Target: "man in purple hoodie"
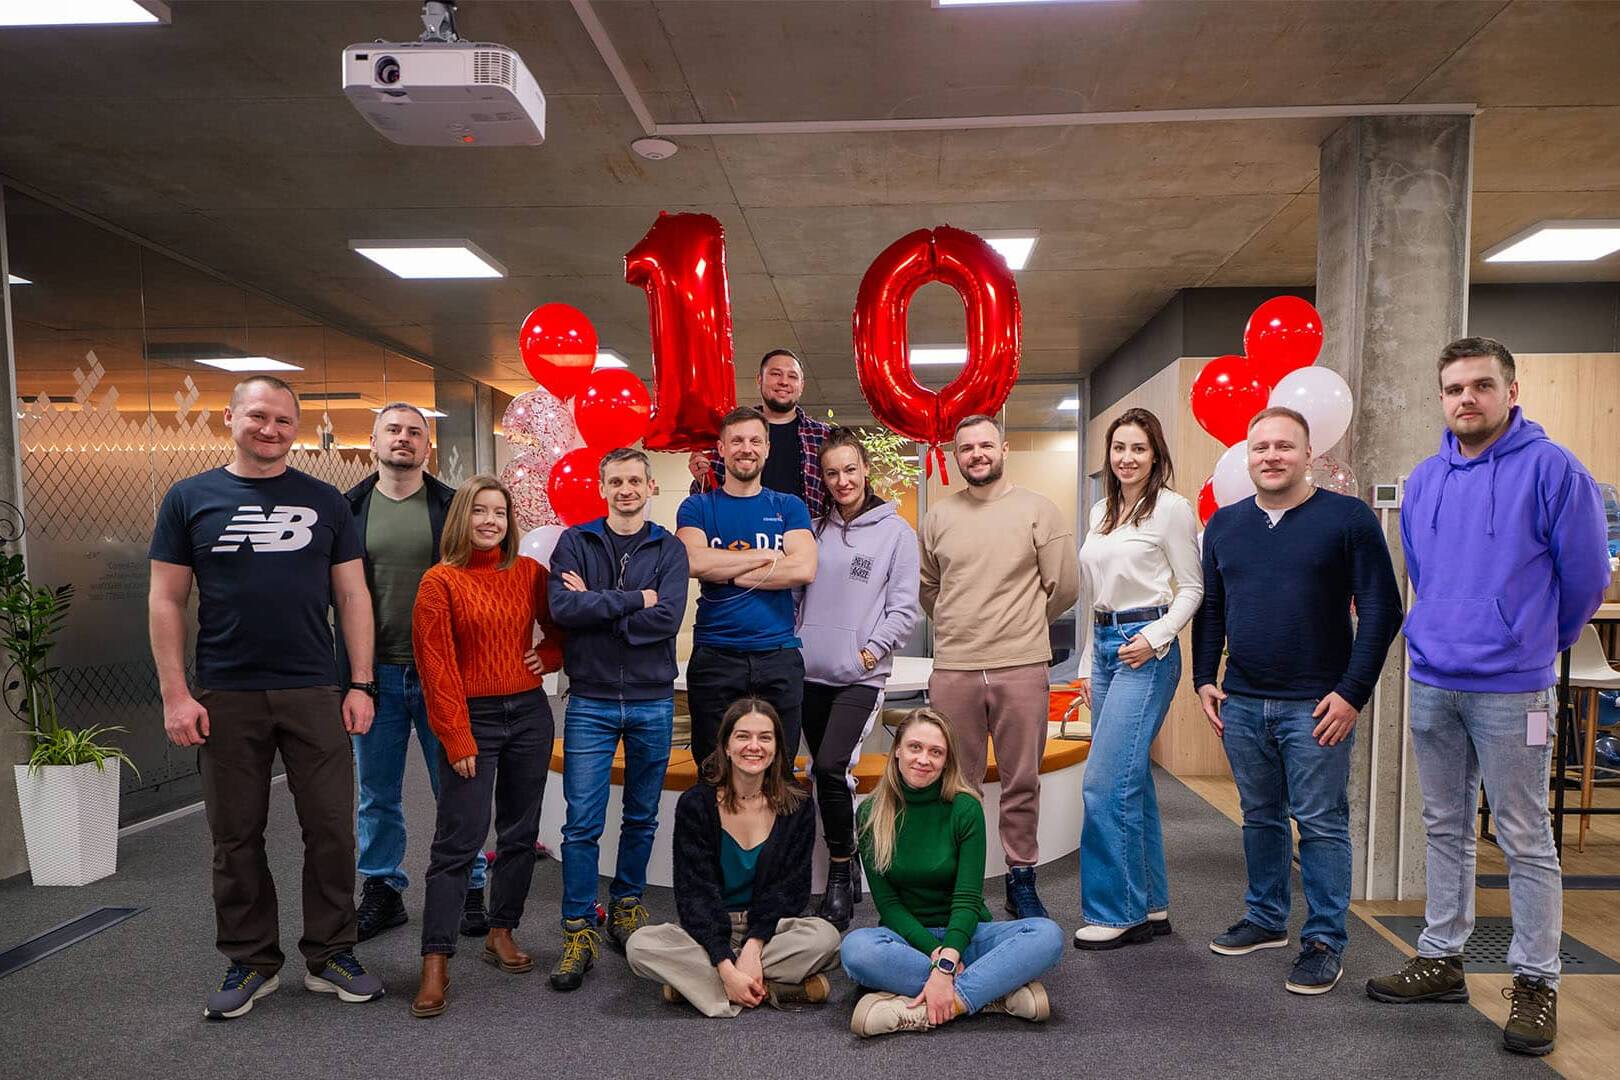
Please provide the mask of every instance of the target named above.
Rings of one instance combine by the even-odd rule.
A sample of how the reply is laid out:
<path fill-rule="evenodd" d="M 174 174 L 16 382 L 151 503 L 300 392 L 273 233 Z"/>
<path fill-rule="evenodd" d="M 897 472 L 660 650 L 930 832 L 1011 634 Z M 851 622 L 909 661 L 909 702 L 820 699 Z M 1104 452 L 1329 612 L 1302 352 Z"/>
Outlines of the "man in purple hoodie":
<path fill-rule="evenodd" d="M 1497 836 L 1507 861 L 1514 932 L 1508 958 L 1515 975 L 1504 1039 L 1508 1050 L 1542 1056 L 1554 1048 L 1563 884 L 1547 812 L 1550 739 L 1556 713 L 1554 660 L 1575 643 L 1599 603 L 1609 580 L 1604 513 L 1597 486 L 1581 463 L 1520 411 L 1513 356 L 1501 343 L 1485 337 L 1456 340 L 1441 352 L 1437 370 L 1446 426 L 1439 453 L 1420 463 L 1406 483 L 1400 530 L 1414 597 L 1404 628 L 1411 661 L 1411 729 L 1422 789 L 1427 845 L 1426 926 L 1415 957 L 1398 973 L 1370 980 L 1366 991 L 1376 1000 L 1394 1003 L 1469 1000 L 1461 955 L 1474 923 L 1475 861 L 1474 818 L 1482 779 L 1496 819 Z"/>

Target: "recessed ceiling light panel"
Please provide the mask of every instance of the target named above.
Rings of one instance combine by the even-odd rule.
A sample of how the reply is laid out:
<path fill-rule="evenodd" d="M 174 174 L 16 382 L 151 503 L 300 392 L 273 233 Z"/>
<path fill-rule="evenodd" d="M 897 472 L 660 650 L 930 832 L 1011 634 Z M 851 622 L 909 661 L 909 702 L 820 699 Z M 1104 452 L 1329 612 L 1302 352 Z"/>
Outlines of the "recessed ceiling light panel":
<path fill-rule="evenodd" d="M 1005 259 L 1010 269 L 1016 272 L 1024 269 L 1032 253 L 1038 239 L 1037 229 L 1017 232 L 982 232 L 978 234 Z"/>
<path fill-rule="evenodd" d="M 1620 250 L 1620 220 L 1564 220 L 1542 222 L 1487 250 L 1482 257 L 1487 262 L 1575 262 L 1599 260 Z"/>
<path fill-rule="evenodd" d="M 229 357 L 197 358 L 196 363 L 233 373 L 255 373 L 305 370 L 301 367 L 263 356 L 246 356 L 244 357 Z"/>
<path fill-rule="evenodd" d="M 1056 407 L 1059 411 L 1078 411 L 1079 407 L 1079 399 L 1075 397 L 1061 399 Z"/>
<path fill-rule="evenodd" d="M 28 27 L 114 25 L 157 25 L 171 22 L 168 5 L 157 0 L 0 0 L 0 27 Z"/>
<path fill-rule="evenodd" d="M 594 370 L 611 369 L 628 369 L 629 366 L 622 356 L 613 349 L 601 349 L 597 352 L 594 366 Z"/>
<path fill-rule="evenodd" d="M 448 240 L 350 240 L 350 248 L 403 279 L 469 279 L 506 277 L 506 269 L 471 241 L 462 239 Z"/>
<path fill-rule="evenodd" d="M 965 364 L 967 359 L 967 349 L 965 345 L 924 345 L 910 347 L 910 362 L 913 367 L 924 366 L 948 366 Z"/>
<path fill-rule="evenodd" d="M 12 273 L 7 273 L 7 284 L 11 286 L 22 286 L 32 284 L 31 280 Z"/>

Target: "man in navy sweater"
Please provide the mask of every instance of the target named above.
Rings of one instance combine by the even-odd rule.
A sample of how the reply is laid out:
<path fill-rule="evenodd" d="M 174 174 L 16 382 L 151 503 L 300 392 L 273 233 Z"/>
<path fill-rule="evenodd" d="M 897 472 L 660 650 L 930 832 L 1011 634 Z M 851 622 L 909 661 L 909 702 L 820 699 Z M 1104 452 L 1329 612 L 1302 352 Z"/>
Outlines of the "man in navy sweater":
<path fill-rule="evenodd" d="M 1383 531 L 1371 510 L 1361 500 L 1314 488 L 1309 475 L 1310 449 L 1308 423 L 1294 410 L 1274 407 L 1261 411 L 1249 425 L 1248 460 L 1257 495 L 1220 509 L 1210 521 L 1203 540 L 1205 594 L 1192 634 L 1194 682 L 1207 718 L 1225 746 L 1240 796 L 1248 882 L 1245 917 L 1211 942 L 1211 951 L 1228 956 L 1287 946 L 1291 857 L 1290 814 L 1298 828 L 1301 873 L 1308 910 L 1300 952 L 1284 985 L 1287 991 L 1318 995 L 1332 990 L 1341 976 L 1352 870 L 1347 787 L 1354 725 L 1372 691 L 1401 622 L 1401 601 Z M 1224 645 L 1228 653 L 1224 681 L 1215 685 Z"/>
<path fill-rule="evenodd" d="M 657 826 L 657 815 L 671 748 L 677 634 L 684 615 L 688 590 L 688 560 L 684 543 L 644 515 L 652 489 L 650 460 L 640 449 L 615 449 L 604 455 L 599 468 L 602 493 L 609 503 L 609 515 L 564 531 L 551 558 L 548 598 L 553 619 L 569 631 L 564 644 L 564 668 L 571 682 L 564 728 L 564 794 L 567 807 L 562 846 L 564 950 L 549 979 L 554 990 L 577 990 L 601 949 L 596 927 L 599 849 L 610 794 L 613 759 L 622 738 L 624 745 L 623 816 L 614 878 L 610 886 L 609 935 L 618 948 L 649 919 L 641 898 Z"/>

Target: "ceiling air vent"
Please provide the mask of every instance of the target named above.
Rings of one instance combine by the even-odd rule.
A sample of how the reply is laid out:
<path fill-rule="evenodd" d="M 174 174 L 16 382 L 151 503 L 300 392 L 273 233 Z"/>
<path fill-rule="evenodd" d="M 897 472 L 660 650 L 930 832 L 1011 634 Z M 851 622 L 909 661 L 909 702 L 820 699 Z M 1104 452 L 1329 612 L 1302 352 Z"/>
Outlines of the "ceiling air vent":
<path fill-rule="evenodd" d="M 497 85 L 510 88 L 514 85 L 513 60 L 511 53 L 503 50 L 485 50 L 481 49 L 474 52 L 473 61 L 473 80 L 474 84 Z"/>

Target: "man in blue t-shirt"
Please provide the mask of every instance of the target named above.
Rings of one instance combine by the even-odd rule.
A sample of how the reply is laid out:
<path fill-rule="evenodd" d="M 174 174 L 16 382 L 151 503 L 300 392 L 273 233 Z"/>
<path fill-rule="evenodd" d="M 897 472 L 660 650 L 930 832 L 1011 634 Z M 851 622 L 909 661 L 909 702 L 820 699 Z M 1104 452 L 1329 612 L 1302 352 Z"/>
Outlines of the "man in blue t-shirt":
<path fill-rule="evenodd" d="M 374 709 L 372 610 L 354 518 L 337 489 L 285 465 L 299 426 L 297 395 L 280 379 L 260 375 L 237 384 L 223 418 L 237 448 L 232 463 L 173 484 L 159 508 L 151 545 L 150 636 L 163 702 L 166 734 L 177 747 L 198 747 L 204 801 L 214 849 L 213 885 L 218 947 L 231 962 L 223 981 L 205 1004 L 204 1017 L 223 1020 L 243 1015 L 279 984 L 279 914 L 264 845 L 273 762 L 279 751 L 303 833 L 304 986 L 351 1003 L 383 997 L 382 982 L 362 968 L 352 953 L 356 940 L 354 778 L 350 737 L 369 730 Z M 194 579 L 199 593 L 195 697 L 184 675 L 185 612 Z M 353 681 L 341 689 L 328 610 L 336 605 Z"/>
<path fill-rule="evenodd" d="M 1211 942 L 1211 951 L 1228 956 L 1287 946 L 1291 859 L 1290 815 L 1299 829 L 1298 854 L 1308 916 L 1301 930 L 1302 947 L 1284 984 L 1293 993 L 1312 996 L 1330 991 L 1341 977 L 1352 873 L 1348 801 L 1348 778 L 1354 726 L 1374 687 L 1401 622 L 1401 600 L 1385 538 L 1375 515 L 1361 500 L 1315 488 L 1310 478 L 1311 438 L 1306 420 L 1293 410 L 1273 406 L 1251 420 L 1247 443 L 1249 470 L 1258 494 L 1222 508 L 1211 518 L 1203 540 L 1204 599 L 1193 625 L 1193 676 L 1203 710 L 1224 745 L 1240 797 L 1248 883 L 1245 917 Z M 1225 679 L 1215 685 L 1225 647 Z"/>
<path fill-rule="evenodd" d="M 745 407 L 731 411 L 722 422 L 717 445 L 726 474 L 722 488 L 686 498 L 677 514 L 677 536 L 687 548 L 691 576 L 702 582 L 687 677 L 693 755 L 700 765 L 715 749 L 721 718 L 733 700 L 752 695 L 768 701 L 780 716 L 787 745 L 778 750 L 792 760 L 799 742 L 804 672 L 795 625 L 794 589 L 809 583 L 814 576 L 818 557 L 808 512 L 803 500 L 763 488 L 762 476 L 770 448 L 768 424 L 759 410 Z"/>

